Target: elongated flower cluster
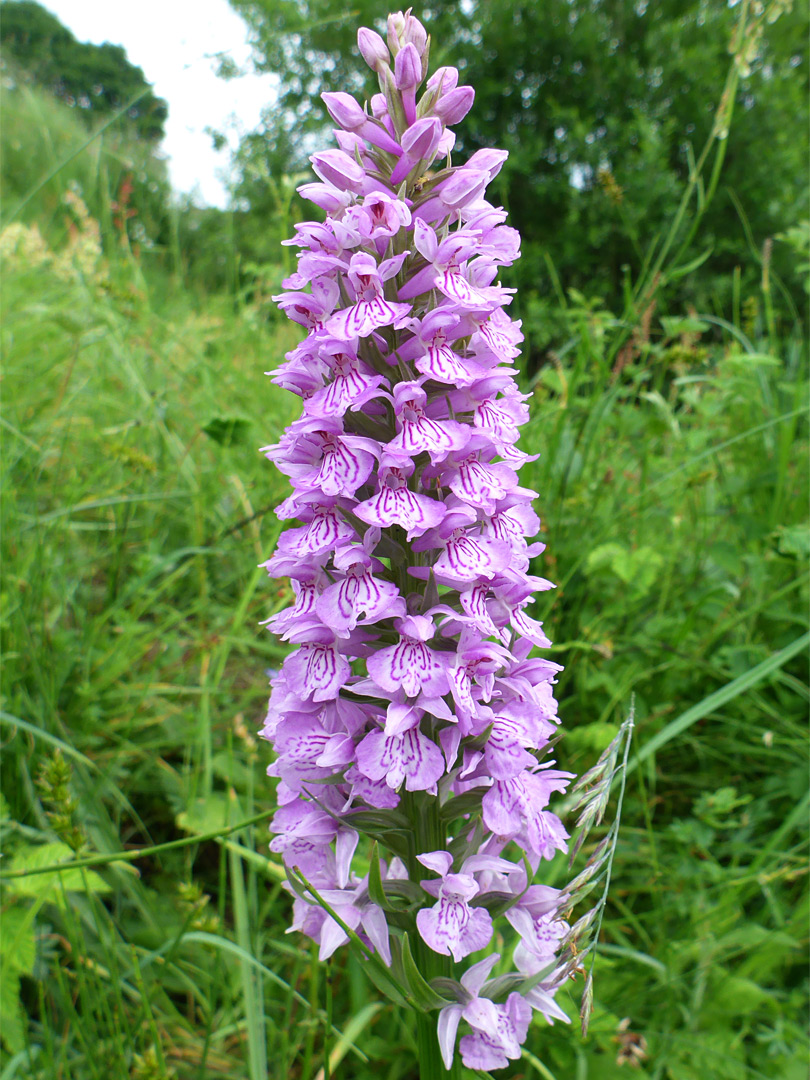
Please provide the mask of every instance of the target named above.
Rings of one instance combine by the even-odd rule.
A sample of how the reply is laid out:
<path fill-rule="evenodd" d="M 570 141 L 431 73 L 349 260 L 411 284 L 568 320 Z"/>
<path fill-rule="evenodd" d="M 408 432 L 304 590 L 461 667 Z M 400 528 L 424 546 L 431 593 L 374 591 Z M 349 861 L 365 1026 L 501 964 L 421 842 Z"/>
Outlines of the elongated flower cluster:
<path fill-rule="evenodd" d="M 541 861 L 567 849 L 565 828 L 547 804 L 572 778 L 545 759 L 558 721 L 552 687 L 559 665 L 529 653 L 551 643 L 529 611 L 534 593 L 553 586 L 530 572 L 530 560 L 542 551 L 532 491 L 520 486 L 516 470 L 530 457 L 515 445 L 529 409 L 513 378 L 522 333 L 505 312 L 513 291 L 498 284 L 498 270 L 519 258 L 519 235 L 484 197 L 507 153 L 481 149 L 462 166 L 451 166 L 452 130 L 472 106 L 473 88 L 459 86 L 457 69 L 445 67 L 426 78 L 429 41 L 421 24 L 408 13 L 388 17 L 388 44 L 372 30 L 360 29 L 358 47 L 381 84 L 367 111 L 346 93 L 323 94 L 339 146 L 311 157 L 319 180 L 298 190 L 327 214 L 296 226 L 297 268 L 275 300 L 307 333 L 272 379 L 303 398 L 303 413 L 264 454 L 291 480 L 292 494 L 276 509 L 280 519 L 300 522 L 283 532 L 266 571 L 292 580 L 295 603 L 266 621 L 272 631 L 296 646 L 274 677 L 264 736 L 274 744 L 279 803 L 271 844 L 298 883 L 293 927 L 319 942 L 321 959 L 349 940 L 349 930 L 407 985 L 411 942 L 424 979 L 437 979 L 438 1036 L 448 1069 L 462 1020 L 461 1056 L 466 1065 L 488 1071 L 518 1057 L 533 1009 L 566 1020 L 552 996 L 563 976 L 554 956 L 567 928 L 559 917 L 559 892 L 531 881 Z M 465 966 L 465 959 L 488 947 L 498 915 L 504 915 L 520 936 L 513 958 L 517 974 L 488 979 L 498 955 Z M 361 833 L 388 851 L 384 860 L 359 847 Z"/>

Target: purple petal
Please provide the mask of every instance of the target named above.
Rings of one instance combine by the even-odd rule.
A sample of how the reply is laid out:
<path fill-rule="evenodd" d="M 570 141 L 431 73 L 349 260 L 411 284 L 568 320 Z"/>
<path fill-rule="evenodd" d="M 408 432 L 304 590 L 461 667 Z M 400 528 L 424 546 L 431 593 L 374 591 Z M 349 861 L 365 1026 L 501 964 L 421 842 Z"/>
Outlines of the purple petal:
<path fill-rule="evenodd" d="M 484 1033 L 497 1038 L 499 1033 L 500 1010 L 496 1004 L 488 998 L 476 997 L 464 1007 L 463 1018 L 473 1027 Z"/>
<path fill-rule="evenodd" d="M 305 698 L 311 698 L 316 702 L 329 700 L 335 697 L 351 675 L 351 669 L 348 661 L 332 645 L 316 644 L 309 644 L 303 646 L 285 661 L 284 668 L 301 686 Z"/>
<path fill-rule="evenodd" d="M 540 987 L 534 987 L 525 994 L 525 1000 L 535 1009 L 539 1010 L 551 1023 L 555 1018 L 567 1023 L 571 1023 L 570 1019 L 555 1001 L 551 995 Z"/>
<path fill-rule="evenodd" d="M 514 734 L 512 727 L 495 721 L 485 748 L 485 755 L 490 774 L 498 780 L 506 780 L 518 775 L 524 770 L 535 764 L 535 759 L 521 744 Z"/>
<path fill-rule="evenodd" d="M 441 460 L 450 452 L 462 449 L 470 439 L 469 429 L 453 421 L 435 421 L 422 414 L 413 420 L 402 420 L 400 433 L 387 445 L 386 450 L 393 454 L 406 454 L 412 457 L 423 451 L 429 452 L 435 460 Z"/>
<path fill-rule="evenodd" d="M 511 838 L 519 833 L 521 826 L 521 817 L 519 803 L 519 795 L 515 788 L 515 781 L 509 780 L 496 782 L 487 792 L 482 799 L 483 816 L 486 827 L 498 836 Z"/>
<path fill-rule="evenodd" d="M 355 507 L 354 512 L 359 518 L 369 524 L 385 527 L 396 524 L 407 530 L 409 540 L 420 535 L 439 524 L 446 512 L 446 506 L 436 500 L 414 493 L 407 488 L 394 489 L 385 485 L 378 494 Z"/>
<path fill-rule="evenodd" d="M 376 951 L 389 967 L 391 963 L 391 957 L 388 926 L 383 910 L 377 905 L 369 904 L 364 908 L 361 918 L 362 925 Z"/>
<path fill-rule="evenodd" d="M 459 386 L 468 386 L 481 377 L 482 369 L 477 365 L 461 359 L 446 345 L 432 345 L 427 347 L 427 352 L 414 362 L 417 370 L 441 382 Z"/>
<path fill-rule="evenodd" d="M 359 840 L 359 835 L 354 829 L 346 828 L 340 828 L 337 832 L 335 845 L 337 880 L 340 888 L 345 888 L 350 876 L 351 862 Z"/>
<path fill-rule="evenodd" d="M 508 1066 L 508 1059 L 501 1046 L 482 1034 L 475 1033 L 463 1036 L 459 1045 L 463 1064 L 469 1068 L 486 1072 Z"/>
<path fill-rule="evenodd" d="M 437 278 L 436 285 L 444 295 L 456 301 L 463 306 L 472 309 L 490 308 L 492 302 L 486 294 L 475 288 L 462 274 L 457 271 L 448 270 Z"/>
<path fill-rule="evenodd" d="M 483 464 L 475 458 L 471 458 L 459 465 L 458 472 L 451 480 L 449 485 L 452 491 L 462 500 L 486 510 L 494 509 L 494 502 L 506 496 L 510 488 L 516 485 L 515 473 L 504 465 L 488 466 Z"/>
<path fill-rule="evenodd" d="M 417 860 L 423 865 L 439 874 L 441 877 L 445 877 L 452 865 L 453 859 L 452 855 L 446 851 L 435 851 L 417 855 Z"/>
<path fill-rule="evenodd" d="M 423 688 L 432 691 L 443 692 L 445 685 L 444 665 L 439 656 L 422 643 L 403 639 L 396 645 L 381 650 L 369 657 L 367 663 L 369 674 L 382 689 L 392 692 L 402 688 L 409 697 L 416 697 Z"/>
<path fill-rule="evenodd" d="M 517 609 L 512 612 L 511 622 L 512 626 L 520 633 L 534 644 L 542 648 L 547 648 L 553 645 L 551 641 L 542 630 L 542 623 L 529 617 L 522 609 Z"/>
<path fill-rule="evenodd" d="M 461 582 L 473 581 L 483 576 L 490 577 L 509 566 L 512 555 L 511 549 L 501 542 L 461 534 L 448 540 L 444 551 L 439 557 L 434 565 L 435 572 Z"/>
<path fill-rule="evenodd" d="M 437 1026 L 437 1032 L 443 1061 L 447 1070 L 451 1069 L 454 1055 L 456 1035 L 462 1012 L 462 1005 L 450 1005 L 440 1011 Z"/>
<path fill-rule="evenodd" d="M 339 340 L 349 341 L 356 337 L 368 337 L 375 329 L 396 323 L 407 316 L 411 309 L 411 305 L 402 303 L 390 303 L 378 296 L 370 300 L 362 300 L 353 306 L 338 312 L 327 321 L 326 330 Z"/>
<path fill-rule="evenodd" d="M 349 938 L 345 931 L 328 915 L 321 929 L 320 938 L 319 960 L 322 962 L 331 957 L 337 948 L 349 941 Z M 345 912 L 341 912 L 341 917 L 345 919 Z"/>
<path fill-rule="evenodd" d="M 500 959 L 500 954 L 495 953 L 472 965 L 461 977 L 461 982 L 465 989 L 473 996 L 477 996 L 489 976 L 492 969 Z"/>
<path fill-rule="evenodd" d="M 388 737 L 381 731 L 371 732 L 357 747 L 357 762 L 359 770 L 372 780 L 383 780 L 393 790 L 398 790 L 404 781 L 407 790 L 426 790 L 433 787 L 444 772 L 444 761 L 440 750 L 432 741 L 415 728 L 400 735 Z"/>
<path fill-rule="evenodd" d="M 484 908 L 471 908 L 464 897 L 477 887 L 472 878 L 465 875 L 449 875 L 441 887 L 439 903 L 428 909 L 421 909 L 417 914 L 417 927 L 423 939 L 433 951 L 445 955 L 452 955 L 456 963 L 470 953 L 485 947 L 492 935 L 492 919 Z M 473 884 L 464 888 L 464 878 Z"/>
<path fill-rule="evenodd" d="M 362 451 L 353 451 L 341 440 L 336 439 L 327 443 L 324 448 L 324 454 L 315 484 L 327 495 L 352 495 L 356 489 L 364 483 L 369 476 L 374 465 L 374 458 L 369 454 Z"/>

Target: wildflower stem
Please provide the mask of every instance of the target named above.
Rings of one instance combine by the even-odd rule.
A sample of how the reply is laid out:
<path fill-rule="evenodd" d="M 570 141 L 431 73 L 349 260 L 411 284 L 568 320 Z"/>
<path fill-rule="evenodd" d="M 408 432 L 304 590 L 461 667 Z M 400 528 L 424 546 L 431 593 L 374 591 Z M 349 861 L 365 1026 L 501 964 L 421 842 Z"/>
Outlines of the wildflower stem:
<path fill-rule="evenodd" d="M 412 827 L 412 848 L 409 871 L 412 881 L 429 874 L 415 859 L 415 855 L 442 849 L 446 846 L 446 837 L 441 823 L 439 798 L 423 792 L 413 792 L 402 798 Z M 460 1075 L 458 1056 L 454 1056 L 452 1069 L 448 1072 L 445 1068 L 441 1055 L 437 1032 L 437 1014 L 417 1012 L 417 1040 L 420 1080 L 439 1080 L 445 1078 L 456 1080 Z M 436 977 L 453 977 L 453 962 L 451 956 L 444 956 L 432 950 L 420 935 L 415 942 L 417 963 L 427 982 Z"/>
<path fill-rule="evenodd" d="M 461 1074 L 459 1057 L 455 1054 L 450 1071 L 445 1068 L 440 1051 L 437 1033 L 437 1013 L 428 1014 L 419 1012 L 416 1014 L 417 1030 L 417 1042 L 420 1080 L 460 1080 Z"/>
<path fill-rule="evenodd" d="M 258 822 L 265 820 L 273 814 L 274 810 L 268 810 L 236 824 L 203 834 L 195 835 L 162 844 L 130 851 L 96 855 L 78 860 L 73 860 L 36 867 L 0 872 L 0 882 L 49 873 L 60 873 L 82 868 L 101 866 L 117 862 L 130 862 L 160 854 L 165 851 L 222 838 Z"/>

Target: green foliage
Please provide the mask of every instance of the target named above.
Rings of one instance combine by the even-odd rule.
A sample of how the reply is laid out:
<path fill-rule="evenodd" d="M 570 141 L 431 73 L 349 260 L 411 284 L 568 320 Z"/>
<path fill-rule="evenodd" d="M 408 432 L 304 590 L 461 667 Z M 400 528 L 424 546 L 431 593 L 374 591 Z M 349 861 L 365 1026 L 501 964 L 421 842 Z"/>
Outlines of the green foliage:
<path fill-rule="evenodd" d="M 3 221 L 33 222 L 52 246 L 59 246 L 69 237 L 76 223 L 65 210 L 65 194 L 78 195 L 99 227 L 105 251 L 135 248 L 155 259 L 169 240 L 169 186 L 165 162 L 155 156 L 149 144 L 130 137 L 117 122 L 91 136 L 73 110 L 42 90 L 19 83 L 0 94 L 0 124 L 2 128 L 2 154 L 0 158 L 0 182 L 3 192 Z"/>
<path fill-rule="evenodd" d="M 0 981 L 0 1015 L 3 1019 L 2 1039 L 10 1052 L 17 1053 L 24 1048 L 24 1019 L 19 998 L 20 976 L 32 974 L 35 960 L 35 942 L 33 924 L 29 912 L 17 905 L 6 908 L 0 920 L 0 970 L 2 974 Z"/>
<path fill-rule="evenodd" d="M 139 138 L 158 143 L 163 136 L 168 110 L 165 101 L 153 95 L 141 69 L 129 62 L 123 48 L 109 43 L 98 45 L 78 42 L 70 31 L 53 15 L 33 0 L 4 0 L 0 9 L 0 44 L 4 58 L 13 62 L 34 84 L 48 90 L 72 108 L 90 127 L 98 120 L 125 109 L 124 124 Z"/>

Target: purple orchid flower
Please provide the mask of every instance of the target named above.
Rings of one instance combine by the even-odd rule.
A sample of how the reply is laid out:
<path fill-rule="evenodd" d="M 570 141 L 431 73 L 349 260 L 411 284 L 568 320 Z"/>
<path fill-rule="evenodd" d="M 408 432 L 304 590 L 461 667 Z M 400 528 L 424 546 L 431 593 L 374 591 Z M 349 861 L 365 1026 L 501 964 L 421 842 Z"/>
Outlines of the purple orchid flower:
<path fill-rule="evenodd" d="M 484 1070 L 505 1067 L 509 1061 L 520 1058 L 521 1043 L 525 1040 L 533 1008 L 541 1011 L 551 1023 L 555 1018 L 569 1023 L 568 1017 L 556 1004 L 548 992 L 530 991 L 524 996 L 516 992 L 510 994 L 504 1004 L 498 1005 L 480 992 L 487 990 L 488 975 L 500 958 L 499 954 L 494 954 L 471 966 L 460 979 L 465 999 L 463 1003 L 448 1006 L 441 1010 L 438 1021 L 438 1037 L 445 1066 L 449 1070 L 452 1065 L 456 1036 L 460 1021 L 465 1020 L 472 1030 L 471 1034 L 463 1036 L 460 1042 L 462 1061 L 468 1068 Z"/>
<path fill-rule="evenodd" d="M 271 766 L 279 807 L 271 822 L 272 848 L 285 861 L 295 895 L 292 928 L 314 939 L 323 960 L 348 941 L 347 927 L 365 944 L 364 962 L 390 964 L 390 979 L 409 978 L 403 960 L 406 932 L 423 976 L 456 1001 L 416 1022 L 431 1026 L 433 1057 L 451 1065 L 462 1020 L 461 1058 L 471 1069 L 496 1069 L 517 1058 L 534 1009 L 551 1019 L 567 1019 L 552 997 L 571 965 L 558 959 L 566 929 L 557 892 L 532 880 L 542 862 L 567 849 L 567 832 L 548 804 L 572 779 L 548 758 L 558 721 L 553 685 L 560 666 L 534 652 L 551 644 L 532 607 L 536 594 L 554 586 L 531 569 L 543 549 L 534 492 L 520 485 L 517 471 L 531 457 L 516 445 L 530 406 L 514 380 L 523 331 L 507 312 L 513 293 L 498 278 L 520 255 L 520 236 L 487 198 L 487 188 L 505 162 L 506 152 L 484 147 L 463 164 L 452 162 L 456 124 L 472 106 L 474 94 L 452 66 L 428 74 L 429 40 L 424 26 L 409 12 L 389 16 L 386 38 L 361 28 L 357 46 L 380 84 L 366 107 L 344 91 L 323 94 L 338 145 L 311 156 L 318 179 L 298 192 L 326 212 L 324 220 L 299 223 L 290 242 L 298 259 L 275 301 L 304 334 L 270 376 L 301 399 L 302 414 L 263 452 L 290 481 L 290 492 L 275 510 L 283 527 L 275 552 L 263 565 L 270 576 L 292 579 L 292 600 L 264 624 L 293 648 L 271 679 L 271 695 L 262 733 L 276 751 Z M 500 932 L 517 937 L 509 978 L 489 980 L 497 955 L 467 966 L 467 957 L 490 947 L 500 920 Z M 380 876 L 371 875 L 366 832 L 378 843 Z M 318 905 L 316 891 L 343 925 Z"/>
<path fill-rule="evenodd" d="M 397 274 L 408 252 L 387 260 L 378 265 L 374 257 L 365 253 L 355 254 L 350 261 L 346 275 L 348 283 L 357 297 L 357 302 L 352 306 L 337 312 L 327 323 L 327 328 L 338 340 L 349 341 L 357 337 L 366 338 L 375 330 L 383 326 L 396 325 L 407 316 L 411 309 L 409 304 L 387 302 L 384 296 L 384 283 Z"/>
<path fill-rule="evenodd" d="M 421 882 L 423 888 L 439 900 L 432 908 L 422 908 L 417 915 L 417 927 L 424 941 L 437 953 L 451 955 L 456 962 L 472 952 L 478 951 L 489 943 L 493 930 L 491 915 L 483 907 L 470 907 L 470 902 L 481 891 L 473 871 L 512 872 L 517 868 L 506 860 L 486 855 L 474 855 L 463 862 L 458 873 L 449 873 L 454 858 L 448 851 L 435 851 L 416 856 L 420 863 L 440 875 L 441 881 L 428 880 Z"/>

